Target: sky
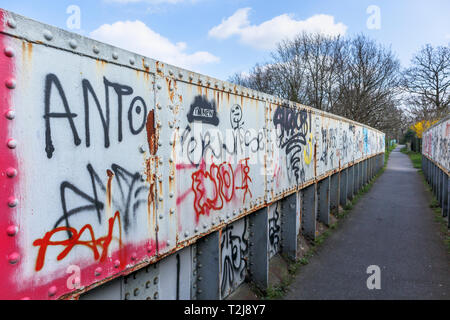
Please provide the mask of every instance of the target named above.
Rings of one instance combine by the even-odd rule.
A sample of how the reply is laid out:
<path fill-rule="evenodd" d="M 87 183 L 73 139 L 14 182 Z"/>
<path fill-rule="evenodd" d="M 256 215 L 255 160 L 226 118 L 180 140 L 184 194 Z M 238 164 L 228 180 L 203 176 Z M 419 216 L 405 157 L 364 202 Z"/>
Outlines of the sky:
<path fill-rule="evenodd" d="M 450 0 L 279 0 L 273 1 L 251 0 L 60 0 L 0 0 L 0 7 L 35 20 L 90 37 L 158 60 L 224 80 L 238 72 L 247 72 L 257 63 L 270 62 L 270 55 L 279 41 L 290 38 L 303 31 L 350 37 L 362 33 L 392 49 L 404 67 L 408 66 L 413 55 L 425 44 L 438 45 L 450 45 Z"/>

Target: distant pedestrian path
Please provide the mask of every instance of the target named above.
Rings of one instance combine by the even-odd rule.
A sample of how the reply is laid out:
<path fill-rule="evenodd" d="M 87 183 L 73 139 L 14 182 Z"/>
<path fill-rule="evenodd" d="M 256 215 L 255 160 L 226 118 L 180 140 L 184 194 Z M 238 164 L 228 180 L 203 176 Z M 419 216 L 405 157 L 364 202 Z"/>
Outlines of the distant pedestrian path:
<path fill-rule="evenodd" d="M 286 295 L 285 299 L 450 299 L 450 256 L 439 234 L 439 228 L 434 221 L 433 213 L 429 206 L 430 200 L 421 177 L 413 167 L 409 157 L 401 152 L 399 147 L 391 153 L 387 169 L 370 190 L 354 207 L 347 219 L 327 240 L 308 265 L 302 267 L 297 278 L 290 287 L 290 292 Z M 368 278 L 371 285 L 376 284 L 373 271 L 367 273 L 368 266 L 378 266 L 380 270 L 380 289 L 369 290 L 367 286 Z"/>

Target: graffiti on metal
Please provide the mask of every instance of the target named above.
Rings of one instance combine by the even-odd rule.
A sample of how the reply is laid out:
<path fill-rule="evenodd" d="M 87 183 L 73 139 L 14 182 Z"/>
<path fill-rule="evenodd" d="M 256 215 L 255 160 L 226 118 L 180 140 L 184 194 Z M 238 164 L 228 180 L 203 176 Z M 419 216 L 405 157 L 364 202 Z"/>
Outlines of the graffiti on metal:
<path fill-rule="evenodd" d="M 3 259 L 0 263 L 0 299 L 55 299 L 82 292 L 96 285 L 172 254 L 211 232 L 221 229 L 222 270 L 221 289 L 224 297 L 246 277 L 247 221 L 234 222 L 263 207 L 270 206 L 269 236 L 271 255 L 280 249 L 280 211 L 275 201 L 317 179 L 384 151 L 384 133 L 342 118 L 168 65 L 0 10 L 1 123 L 0 134 L 3 145 L 0 158 L 1 230 L 0 249 Z M 75 282 L 71 270 L 80 270 Z"/>
<path fill-rule="evenodd" d="M 443 119 L 423 133 L 422 153 L 430 159 L 436 163 L 449 174 L 450 172 L 450 116 Z"/>

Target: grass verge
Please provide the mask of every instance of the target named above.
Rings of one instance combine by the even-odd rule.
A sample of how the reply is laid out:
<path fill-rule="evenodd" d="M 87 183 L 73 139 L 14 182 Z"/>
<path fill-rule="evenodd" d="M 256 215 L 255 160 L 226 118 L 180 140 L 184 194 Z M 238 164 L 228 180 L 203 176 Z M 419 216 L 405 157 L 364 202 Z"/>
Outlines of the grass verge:
<path fill-rule="evenodd" d="M 309 264 L 310 259 L 316 254 L 318 250 L 325 241 L 332 233 L 332 231 L 339 227 L 350 213 L 356 203 L 360 200 L 362 196 L 369 192 L 375 182 L 385 171 L 391 153 L 398 145 L 393 145 L 385 153 L 385 160 L 383 168 L 363 187 L 345 207 L 336 214 L 337 221 L 333 224 L 325 231 L 313 241 L 311 247 L 299 261 L 289 263 L 288 276 L 284 277 L 280 284 L 273 286 L 269 286 L 265 294 L 258 292 L 258 295 L 262 297 L 262 299 L 269 300 L 282 299 L 289 289 L 289 287 L 295 279 L 297 275 L 300 271 L 302 266 Z M 289 261 L 285 256 L 284 258 Z"/>

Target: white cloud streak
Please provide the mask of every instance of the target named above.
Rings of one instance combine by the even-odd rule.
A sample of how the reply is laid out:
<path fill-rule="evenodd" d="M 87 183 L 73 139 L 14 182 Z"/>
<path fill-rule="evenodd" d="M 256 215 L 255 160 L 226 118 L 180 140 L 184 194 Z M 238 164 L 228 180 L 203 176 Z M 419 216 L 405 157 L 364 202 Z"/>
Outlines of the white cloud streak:
<path fill-rule="evenodd" d="M 331 36 L 344 35 L 347 30 L 347 26 L 342 23 L 335 23 L 333 16 L 322 14 L 315 15 L 305 20 L 295 20 L 291 15 L 287 14 L 280 15 L 273 18 L 258 25 L 252 25 L 249 20 L 249 13 L 252 8 L 243 8 L 238 10 L 231 16 L 223 20 L 222 23 L 212 28 L 209 32 L 209 36 L 218 39 L 226 39 L 234 36 L 238 36 L 241 42 L 258 49 L 269 50 L 274 49 L 277 43 L 282 40 L 291 38 L 302 32 L 315 32 Z"/>
<path fill-rule="evenodd" d="M 97 29 L 90 33 L 90 37 L 99 41 L 105 42 L 145 56 L 184 68 L 194 70 L 198 66 L 206 64 L 220 62 L 219 58 L 208 52 L 204 51 L 199 51 L 192 53 L 186 53 L 187 44 L 184 42 L 173 43 L 169 40 L 151 29 L 141 21 L 137 20 L 135 21 L 119 21 L 112 24 L 104 24 Z"/>

